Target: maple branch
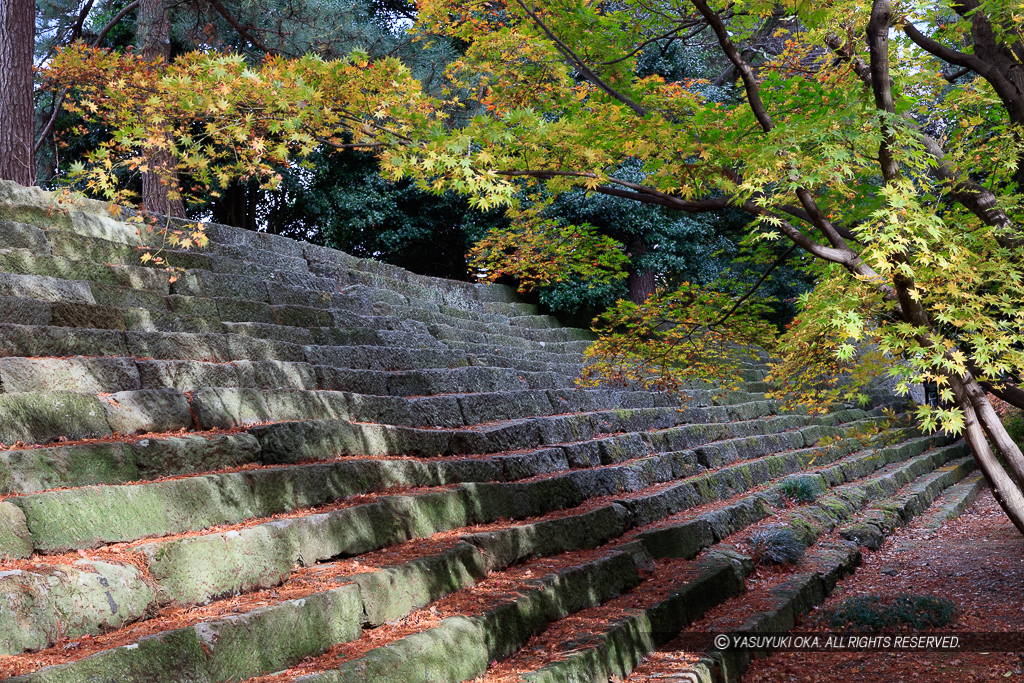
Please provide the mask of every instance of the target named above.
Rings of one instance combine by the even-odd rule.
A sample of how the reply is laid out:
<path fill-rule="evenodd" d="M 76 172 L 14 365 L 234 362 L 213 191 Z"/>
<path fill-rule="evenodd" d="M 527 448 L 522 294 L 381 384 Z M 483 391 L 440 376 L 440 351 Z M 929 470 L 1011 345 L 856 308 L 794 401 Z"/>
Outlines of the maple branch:
<path fill-rule="evenodd" d="M 727 321 L 730 316 L 752 295 L 756 292 L 759 287 L 763 284 L 771 273 L 779 266 L 797 249 L 798 245 L 794 243 L 768 267 L 755 285 L 726 313 L 717 321 L 707 326 L 709 329 L 720 325 Z"/>
<path fill-rule="evenodd" d="M 774 128 L 774 124 L 760 97 L 758 86 L 751 67 L 743 58 L 730 39 L 727 28 L 718 13 L 711 9 L 704 0 L 692 0 L 692 3 L 713 29 L 721 47 L 738 72 L 743 82 L 749 104 L 764 132 L 769 132 Z"/>
<path fill-rule="evenodd" d="M 916 44 L 929 53 L 949 63 L 963 67 L 967 70 L 972 70 L 989 80 L 994 74 L 990 66 L 976 56 L 960 52 L 941 43 L 920 32 L 911 22 L 905 21 L 903 28 L 904 33 Z"/>
<path fill-rule="evenodd" d="M 72 26 L 70 34 L 70 39 L 72 42 L 82 36 L 84 22 L 90 12 L 95 0 L 87 0 L 82 9 L 79 13 L 74 25 Z"/>
<path fill-rule="evenodd" d="M 50 133 L 61 111 L 63 102 L 70 88 L 65 86 L 55 101 L 53 111 L 38 136 L 33 146 L 33 154 L 37 153 Z M 137 7 L 141 0 L 133 0 L 112 18 L 101 30 L 94 39 L 90 41 L 90 47 L 97 47 L 105 38 L 109 31 L 129 13 Z M 86 6 L 91 7 L 92 1 Z M 81 20 L 84 21 L 84 15 Z"/>
<path fill-rule="evenodd" d="M 335 149 L 365 149 L 382 147 L 386 146 L 386 143 L 379 142 L 369 143 L 335 143 L 329 139 L 317 136 L 314 136 L 317 141 L 321 143 L 329 146 Z"/>
<path fill-rule="evenodd" d="M 523 0 L 515 0 L 530 18 L 545 34 L 554 44 L 560 53 L 567 59 L 572 62 L 584 77 L 593 84 L 611 97 L 625 104 L 642 118 L 647 115 L 648 111 L 623 94 L 612 88 L 607 84 L 592 70 L 586 64 L 569 46 L 559 39 L 555 33 L 540 19 L 538 15 L 527 7 Z"/>
<path fill-rule="evenodd" d="M 625 60 L 633 56 L 649 45 L 658 41 L 671 37 L 675 34 L 684 29 L 699 24 L 700 22 L 691 21 L 689 22 L 681 22 L 679 26 L 659 36 L 647 40 L 643 42 L 634 50 L 628 54 L 617 59 L 599 63 L 603 66 L 611 65 Z M 691 36 L 695 35 L 704 29 L 702 27 L 697 31 L 689 35 Z"/>
<path fill-rule="evenodd" d="M 871 86 L 875 101 L 876 109 L 882 112 L 881 121 L 883 136 L 879 149 L 879 156 L 883 178 L 887 182 L 895 181 L 900 174 L 898 165 L 890 150 L 894 140 L 890 125 L 886 121 L 886 116 L 896 113 L 889 73 L 888 32 L 891 20 L 891 6 L 889 0 L 874 0 L 870 19 L 866 29 L 870 55 L 869 68 L 871 75 Z"/>
<path fill-rule="evenodd" d="M 1024 250 L 1024 238 L 1004 210 L 998 206 L 998 199 L 992 191 L 962 174 L 949 161 L 940 144 L 933 138 L 922 131 L 916 122 L 904 115 L 903 120 L 907 126 L 918 133 L 925 149 L 935 162 L 932 172 L 935 176 L 946 183 L 954 200 L 958 202 L 987 225 L 1003 230 L 994 232 L 994 237 L 1001 247 L 1012 250 Z M 835 36 L 829 36 L 825 42 L 840 58 L 848 62 L 865 86 L 873 89 L 873 77 L 870 69 L 860 58 L 849 55 L 841 41 Z M 1015 234 L 1006 234 L 1011 230 Z"/>
<path fill-rule="evenodd" d="M 135 0 L 127 5 L 107 23 L 90 43 L 92 47 L 97 47 L 105 38 L 109 31 L 129 13 L 135 9 L 140 4 L 140 0 Z"/>

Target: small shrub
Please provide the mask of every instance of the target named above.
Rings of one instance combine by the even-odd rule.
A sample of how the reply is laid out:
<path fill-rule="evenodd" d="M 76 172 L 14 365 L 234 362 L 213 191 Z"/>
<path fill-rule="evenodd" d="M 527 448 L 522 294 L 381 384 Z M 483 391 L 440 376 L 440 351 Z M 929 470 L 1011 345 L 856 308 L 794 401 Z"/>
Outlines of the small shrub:
<path fill-rule="evenodd" d="M 955 605 L 948 599 L 922 595 L 902 594 L 892 598 L 884 598 L 880 596 L 859 596 L 848 598 L 836 607 L 822 612 L 820 619 L 831 628 L 849 628 L 865 631 L 878 631 L 888 628 L 905 626 L 915 629 L 944 626 L 950 623 L 955 615 Z"/>
<path fill-rule="evenodd" d="M 802 558 L 806 547 L 795 532 L 787 527 L 777 526 L 769 526 L 752 534 L 749 541 L 753 549 L 753 557 L 756 563 L 764 565 L 769 564 L 779 565 L 786 564 L 797 564 Z"/>
<path fill-rule="evenodd" d="M 779 487 L 780 492 L 789 499 L 799 503 L 809 503 L 815 501 L 821 493 L 818 483 L 814 478 L 805 476 L 786 479 Z"/>
<path fill-rule="evenodd" d="M 1004 418 L 1004 425 L 1010 437 L 1020 446 L 1024 448 L 1024 412 L 1019 411 L 1009 415 Z"/>

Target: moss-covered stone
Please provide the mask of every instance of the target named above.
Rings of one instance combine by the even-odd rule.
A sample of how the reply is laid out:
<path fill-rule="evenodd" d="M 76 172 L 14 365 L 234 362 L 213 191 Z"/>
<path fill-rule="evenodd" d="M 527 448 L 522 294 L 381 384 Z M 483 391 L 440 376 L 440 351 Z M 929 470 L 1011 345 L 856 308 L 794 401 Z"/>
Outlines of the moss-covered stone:
<path fill-rule="evenodd" d="M 8 502 L 0 502 L 0 558 L 9 559 L 22 559 L 30 556 L 33 551 L 33 545 L 24 514 L 20 508 Z"/>
<path fill-rule="evenodd" d="M 63 437 L 70 439 L 78 439 L 108 436 L 111 432 L 105 417 L 105 411 L 97 397 L 65 392 L 50 392 L 42 394 L 22 393 L 0 395 L 0 442 L 11 445 L 17 442 L 30 443 L 48 443 Z"/>

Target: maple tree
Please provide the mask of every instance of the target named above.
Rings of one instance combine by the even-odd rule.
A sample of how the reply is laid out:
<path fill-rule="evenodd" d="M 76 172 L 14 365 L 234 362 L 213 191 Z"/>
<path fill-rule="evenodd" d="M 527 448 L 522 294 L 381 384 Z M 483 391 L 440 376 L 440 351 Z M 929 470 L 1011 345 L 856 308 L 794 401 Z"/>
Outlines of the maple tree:
<path fill-rule="evenodd" d="M 707 374 L 734 375 L 751 341 L 771 346 L 779 358 L 774 374 L 791 400 L 815 407 L 854 396 L 879 372 L 896 378 L 900 392 L 923 380 L 937 383 L 943 404 L 917 408 L 922 425 L 964 434 L 1004 510 L 1024 533 L 1024 457 L 993 411 L 985 390 L 1024 406 L 1024 274 L 1022 270 L 1024 171 L 1024 6 L 1012 0 L 909 2 L 842 0 L 828 4 L 747 0 L 712 6 L 707 0 L 593 2 L 589 0 L 421 0 L 418 20 L 427 31 L 462 41 L 464 54 L 448 66 L 446 90 L 428 93 L 401 61 L 358 53 L 342 60 L 268 58 L 258 69 L 231 55 L 192 54 L 162 69 L 131 56 L 70 48 L 56 62 L 51 78 L 76 85 L 77 110 L 108 122 L 111 137 L 80 167 L 94 192 L 121 198 L 118 173 L 138 170 L 146 154 L 165 144 L 197 192 L 216 191 L 237 177 L 274 183 L 273 166 L 326 147 L 373 150 L 391 178 L 415 178 L 425 188 L 465 193 L 477 209 L 506 208 L 510 226 L 491 235 L 476 252 L 491 276 L 509 272 L 539 282 L 573 271 L 610 281 L 622 277 L 622 248 L 583 226 L 568 228 L 544 213 L 557 196 L 579 189 L 696 214 L 736 208 L 748 214 L 747 246 L 789 245 L 770 267 L 792 257 L 817 278 L 817 287 L 801 298 L 801 313 L 778 342 L 758 317 L 754 298 L 726 281 L 661 292 L 641 305 L 623 303 L 606 314 L 603 338 L 592 348 L 590 375 L 674 386 Z M 637 56 L 678 40 L 715 44 L 739 96 L 725 101 L 705 96 L 707 83 L 638 73 Z M 620 173 L 626 163 L 643 171 L 640 181 Z M 770 38 L 782 45 L 774 52 L 756 47 Z M 822 386 L 821 377 L 839 372 L 843 380 Z"/>

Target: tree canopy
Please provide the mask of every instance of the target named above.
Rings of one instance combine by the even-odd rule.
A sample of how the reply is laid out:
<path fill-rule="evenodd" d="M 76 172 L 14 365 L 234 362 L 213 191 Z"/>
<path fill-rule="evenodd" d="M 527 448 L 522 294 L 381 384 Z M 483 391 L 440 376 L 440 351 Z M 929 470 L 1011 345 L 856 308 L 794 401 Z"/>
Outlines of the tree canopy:
<path fill-rule="evenodd" d="M 504 208 L 509 219 L 477 251 L 489 274 L 514 271 L 542 282 L 573 274 L 605 284 L 624 277 L 622 244 L 587 222 L 570 226 L 551 217 L 551 207 L 572 193 L 593 193 L 696 215 L 730 208 L 746 214 L 744 245 L 763 251 L 767 270 L 790 260 L 817 281 L 802 298 L 800 314 L 777 345 L 777 375 L 794 400 L 813 406 L 850 397 L 877 371 L 895 376 L 903 392 L 914 382 L 937 382 L 944 405 L 918 408 L 923 425 L 965 433 L 997 497 L 1024 532 L 1024 458 L 990 406 L 985 389 L 1023 406 L 1024 338 L 1024 206 L 1024 5 L 1014 0 L 911 2 L 847 0 L 832 3 L 615 0 L 422 0 L 416 28 L 423 41 L 439 35 L 462 46 L 447 68 L 443 88 L 428 89 L 402 60 L 356 52 L 342 59 L 269 57 L 257 67 L 229 53 L 197 52 L 160 67 L 129 53 L 102 53 L 79 47 L 63 50 L 49 77 L 75 86 L 76 110 L 105 122 L 110 135 L 79 168 L 95 192 L 119 198 L 119 173 L 138 171 L 155 149 L 168 148 L 190 192 L 216 191 L 238 178 L 276 183 L 275 165 L 297 163 L 322 148 L 372 150 L 391 179 L 413 179 L 424 189 L 462 193 L 479 209 Z M 670 386 L 735 367 L 748 343 L 776 344 L 749 290 L 726 278 L 708 283 L 672 283 L 642 304 L 623 303 L 608 314 L 604 336 L 592 350 L 592 375 Z M 651 66 L 670 52 L 711 45 L 710 61 L 722 70 L 714 81 Z M 821 373 L 838 370 L 848 377 L 822 390 Z"/>

